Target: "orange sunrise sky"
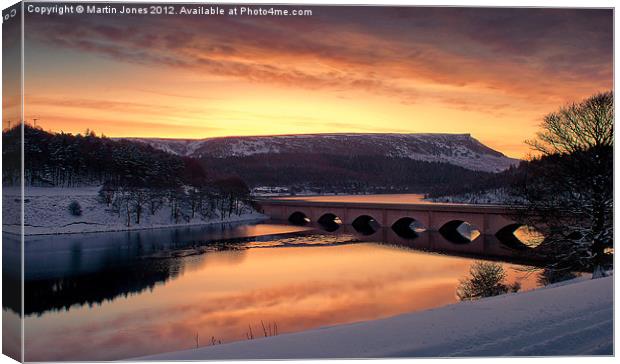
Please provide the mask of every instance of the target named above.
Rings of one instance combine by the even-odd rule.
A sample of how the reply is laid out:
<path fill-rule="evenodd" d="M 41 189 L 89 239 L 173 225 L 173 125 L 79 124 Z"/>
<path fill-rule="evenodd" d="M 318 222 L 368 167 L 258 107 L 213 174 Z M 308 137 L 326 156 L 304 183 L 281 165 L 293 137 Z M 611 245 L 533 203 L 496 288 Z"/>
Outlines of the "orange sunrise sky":
<path fill-rule="evenodd" d="M 470 133 L 482 142 L 510 156 L 521 158 L 529 151 L 523 141 L 534 136 L 542 117 L 560 106 L 612 88 L 612 10 L 352 7 L 300 6 L 314 12 L 310 17 L 72 15 L 52 16 L 25 14 L 25 119 L 47 130 L 79 133 L 88 128 L 112 137 L 204 138 L 217 136 L 347 132 L 444 133 Z"/>

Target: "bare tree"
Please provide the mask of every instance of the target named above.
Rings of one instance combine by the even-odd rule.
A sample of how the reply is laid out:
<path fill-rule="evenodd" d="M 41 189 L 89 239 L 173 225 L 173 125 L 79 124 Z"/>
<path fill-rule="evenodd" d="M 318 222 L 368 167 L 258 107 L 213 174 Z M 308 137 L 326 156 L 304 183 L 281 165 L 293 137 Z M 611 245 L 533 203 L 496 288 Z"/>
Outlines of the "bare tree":
<path fill-rule="evenodd" d="M 561 108 L 556 112 L 545 115 L 536 139 L 526 141 L 533 149 L 545 155 L 568 154 L 613 145 L 613 93 L 610 91 L 597 94 L 579 103 L 574 103 Z"/>
<path fill-rule="evenodd" d="M 522 183 L 520 193 L 525 202 L 526 208 L 520 218 L 523 223 L 532 227 L 544 234 L 546 238 L 539 248 L 552 260 L 548 268 L 559 271 L 584 270 L 599 272 L 611 264 L 609 249 L 613 244 L 613 93 L 608 92 L 595 95 L 579 103 L 566 106 L 544 117 L 537 139 L 526 142 L 541 155 L 527 164 L 527 173 Z"/>
<path fill-rule="evenodd" d="M 135 220 L 136 224 L 140 224 L 144 209 L 144 205 L 148 203 L 149 195 L 147 189 L 143 188 L 133 188 L 129 190 L 131 202 L 131 209 L 135 216 Z"/>

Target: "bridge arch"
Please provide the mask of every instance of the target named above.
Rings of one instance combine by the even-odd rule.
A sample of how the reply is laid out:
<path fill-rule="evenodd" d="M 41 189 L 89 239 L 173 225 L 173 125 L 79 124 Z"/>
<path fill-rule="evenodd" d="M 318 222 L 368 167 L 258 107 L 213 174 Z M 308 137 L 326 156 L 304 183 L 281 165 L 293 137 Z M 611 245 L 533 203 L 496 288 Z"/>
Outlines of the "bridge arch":
<path fill-rule="evenodd" d="M 310 218 L 303 212 L 299 211 L 294 211 L 288 218 L 288 220 L 291 224 L 296 225 L 302 226 L 306 225 L 311 222 Z"/>
<path fill-rule="evenodd" d="M 324 213 L 317 221 L 317 223 L 325 230 L 329 232 L 334 232 L 338 230 L 342 224 L 342 220 L 336 215 L 332 213 Z"/>
<path fill-rule="evenodd" d="M 417 238 L 419 233 L 425 230 L 420 222 L 413 218 L 406 216 L 408 217 L 403 217 L 394 222 L 391 227 L 394 232 L 401 238 L 410 239 Z"/>
<path fill-rule="evenodd" d="M 361 215 L 353 220 L 352 224 L 351 224 L 356 231 L 364 235 L 372 235 L 381 228 L 381 226 L 378 221 L 369 215 Z"/>
<path fill-rule="evenodd" d="M 440 234 L 447 240 L 453 243 L 460 244 L 467 244 L 472 242 L 480 235 L 480 231 L 475 226 L 470 223 L 466 221 L 460 220 L 452 220 L 442 225 L 439 229 Z"/>
<path fill-rule="evenodd" d="M 513 223 L 501 228 L 495 235 L 498 240 L 503 244 L 513 249 L 522 251 L 535 248 L 543 242 L 544 236 L 529 226 L 518 223 Z"/>
<path fill-rule="evenodd" d="M 424 227 L 428 229 L 430 228 L 429 212 L 425 211 L 402 209 L 390 209 L 385 211 L 385 221 L 381 224 L 384 226 L 392 226 L 400 220 L 404 218 L 410 218 L 415 220 L 419 225 Z"/>

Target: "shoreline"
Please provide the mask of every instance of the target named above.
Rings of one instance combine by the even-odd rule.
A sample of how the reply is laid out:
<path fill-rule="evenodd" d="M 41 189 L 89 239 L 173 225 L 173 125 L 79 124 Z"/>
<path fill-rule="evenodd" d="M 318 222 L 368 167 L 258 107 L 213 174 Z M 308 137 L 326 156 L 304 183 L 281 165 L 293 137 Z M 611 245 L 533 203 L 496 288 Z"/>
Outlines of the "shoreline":
<path fill-rule="evenodd" d="M 388 318 L 319 328 L 269 337 L 126 359 L 131 361 L 154 360 L 245 360 L 380 358 L 519 356 L 578 355 L 613 355 L 613 275 L 604 278 L 590 279 L 583 277 L 534 290 L 491 297 L 475 301 L 466 301 L 428 310 L 403 314 Z"/>
<path fill-rule="evenodd" d="M 34 236 L 44 236 L 48 235 L 52 236 L 57 235 L 67 235 L 99 233 L 116 232 L 127 232 L 148 230 L 169 229 L 190 227 L 210 226 L 220 224 L 244 224 L 254 222 L 259 222 L 269 220 L 268 216 L 258 213 L 254 213 L 249 216 L 234 220 L 216 221 L 210 221 L 182 224 L 159 225 L 147 226 L 132 226 L 128 228 L 120 228 L 112 227 L 109 229 L 100 230 L 80 231 L 54 232 L 23 233 L 25 237 Z M 9 234 L 13 236 L 21 236 L 21 234 L 4 229 L 5 225 L 3 227 L 3 233 Z"/>
<path fill-rule="evenodd" d="M 85 186 L 72 188 L 52 187 L 29 187 L 21 198 L 21 191 L 14 188 L 3 188 L 3 213 L 6 217 L 3 221 L 3 232 L 16 236 L 21 236 L 23 227 L 24 236 L 35 236 L 114 232 L 177 228 L 223 224 L 242 223 L 267 219 L 267 216 L 256 211 L 248 205 L 244 205 L 238 212 L 222 220 L 219 211 L 204 216 L 197 213 L 192 218 L 187 207 L 179 208 L 184 218 L 178 218 L 175 223 L 171 217 L 170 212 L 163 199 L 155 210 L 148 212 L 145 201 L 139 220 L 140 224 L 135 223 L 135 213 L 131 211 L 131 225 L 127 226 L 128 212 L 111 211 L 109 203 L 102 202 L 99 195 L 100 186 Z M 24 206 L 23 226 L 19 217 L 13 211 L 19 211 L 23 197 Z M 75 214 L 70 211 L 69 206 L 78 203 L 79 213 Z"/>

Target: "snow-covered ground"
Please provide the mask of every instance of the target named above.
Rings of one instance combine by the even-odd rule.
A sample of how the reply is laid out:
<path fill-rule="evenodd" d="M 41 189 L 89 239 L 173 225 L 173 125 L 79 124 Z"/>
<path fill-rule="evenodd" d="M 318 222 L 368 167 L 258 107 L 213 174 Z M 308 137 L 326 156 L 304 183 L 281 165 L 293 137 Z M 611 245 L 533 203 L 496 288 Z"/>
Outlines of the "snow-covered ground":
<path fill-rule="evenodd" d="M 221 223 L 258 220 L 267 218 L 263 215 L 255 212 L 232 216 L 223 220 L 219 218 L 208 220 L 197 217 L 187 222 L 183 221 L 176 224 L 171 221 L 169 209 L 165 206 L 161 208 L 153 215 L 145 211 L 142 216 L 140 224 L 132 224 L 128 227 L 126 223 L 126 218 L 109 210 L 107 206 L 99 201 L 98 196 L 99 187 L 57 188 L 35 187 L 27 187 L 25 191 L 24 203 L 25 235 L 77 233 L 132 230 Z M 19 210 L 20 192 L 19 188 L 4 188 L 3 193 L 3 231 L 19 234 L 19 214 L 14 213 Z M 73 216 L 68 208 L 72 201 L 77 201 L 82 209 L 82 216 Z"/>
<path fill-rule="evenodd" d="M 426 357 L 509 356 L 596 355 L 613 355 L 613 276 L 594 280 L 582 278 L 536 290 L 493 297 L 473 302 L 463 302 L 426 311 L 396 316 L 391 318 L 325 328 L 290 334 L 144 357 L 139 360 L 214 360 L 237 359 L 336 358 Z"/>
<path fill-rule="evenodd" d="M 506 189 L 501 188 L 475 193 L 467 193 L 465 194 L 426 198 L 427 201 L 442 203 L 455 203 L 478 204 L 495 204 L 502 205 L 523 203 L 523 200 Z"/>

